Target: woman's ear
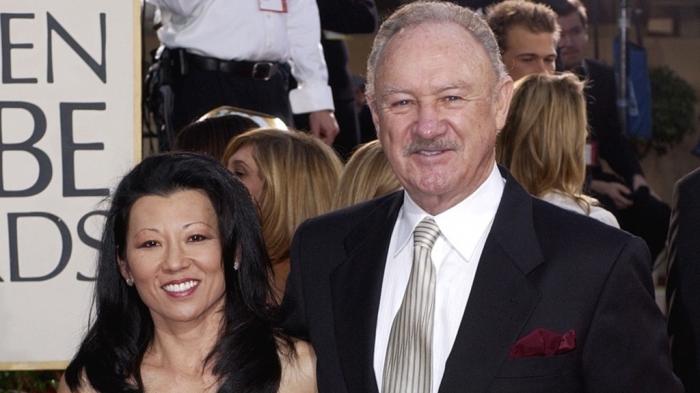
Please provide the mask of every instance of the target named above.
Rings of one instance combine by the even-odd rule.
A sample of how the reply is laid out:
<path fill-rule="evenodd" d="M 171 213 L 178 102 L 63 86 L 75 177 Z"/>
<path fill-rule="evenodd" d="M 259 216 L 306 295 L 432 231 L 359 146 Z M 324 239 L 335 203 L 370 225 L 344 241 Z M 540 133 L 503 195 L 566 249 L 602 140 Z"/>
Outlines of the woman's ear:
<path fill-rule="evenodd" d="M 126 282 L 128 286 L 132 286 L 134 282 L 134 281 L 127 263 L 125 260 L 120 257 L 117 257 L 118 266 L 120 271 L 120 273 Z"/>

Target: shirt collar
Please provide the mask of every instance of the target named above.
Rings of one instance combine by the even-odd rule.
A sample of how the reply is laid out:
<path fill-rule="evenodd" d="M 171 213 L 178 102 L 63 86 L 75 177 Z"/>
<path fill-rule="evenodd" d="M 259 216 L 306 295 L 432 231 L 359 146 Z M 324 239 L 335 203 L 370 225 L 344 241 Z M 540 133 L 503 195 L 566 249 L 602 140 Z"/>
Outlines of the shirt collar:
<path fill-rule="evenodd" d="M 465 260 L 469 261 L 479 240 L 485 231 L 490 226 L 498 208 L 504 188 L 505 180 L 501 175 L 496 164 L 490 174 L 484 182 L 469 196 L 454 206 L 436 216 L 432 216 L 426 212 L 412 200 L 408 193 L 404 191 L 404 203 L 399 213 L 397 233 L 398 246 L 394 255 L 395 257 L 411 241 L 414 228 L 424 217 L 429 216 L 434 218 L 441 232 L 440 238 L 446 240 Z"/>

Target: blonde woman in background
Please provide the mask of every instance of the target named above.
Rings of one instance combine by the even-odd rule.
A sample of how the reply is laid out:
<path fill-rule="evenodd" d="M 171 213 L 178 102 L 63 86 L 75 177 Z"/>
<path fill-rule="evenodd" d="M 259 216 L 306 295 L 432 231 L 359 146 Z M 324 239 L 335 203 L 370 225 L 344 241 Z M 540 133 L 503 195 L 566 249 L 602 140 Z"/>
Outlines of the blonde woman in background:
<path fill-rule="evenodd" d="M 401 187 L 386 157 L 378 140 L 374 140 L 358 146 L 347 163 L 341 176 L 335 200 L 335 208 L 342 208 L 382 196 L 397 190 Z"/>
<path fill-rule="evenodd" d="M 505 126 L 501 131 L 497 144 L 497 159 L 500 164 L 505 166 L 525 189 L 533 195 L 565 209 L 587 215 L 609 225 L 620 228 L 613 214 L 598 206 L 596 200 L 581 193 L 585 178 L 585 159 L 584 155 L 587 132 L 586 104 L 583 92 L 584 84 L 574 75 L 569 72 L 557 75 L 535 74 L 526 77 L 517 82 Z"/>
<path fill-rule="evenodd" d="M 342 169 L 342 163 L 334 151 L 317 138 L 301 132 L 272 129 L 255 129 L 240 135 L 232 140 L 227 147 L 223 159 L 223 164 L 244 183 L 258 206 L 265 243 L 273 267 L 274 277 L 273 285 L 277 302 L 281 301 L 287 277 L 289 273 L 289 251 L 294 231 L 305 220 L 332 210 L 334 195 Z"/>

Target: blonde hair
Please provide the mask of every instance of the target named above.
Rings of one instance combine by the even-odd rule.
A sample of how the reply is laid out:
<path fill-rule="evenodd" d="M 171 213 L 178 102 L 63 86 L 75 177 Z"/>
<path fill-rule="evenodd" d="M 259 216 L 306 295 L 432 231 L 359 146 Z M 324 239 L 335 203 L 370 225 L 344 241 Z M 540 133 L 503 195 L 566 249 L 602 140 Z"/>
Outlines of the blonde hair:
<path fill-rule="evenodd" d="M 540 197 L 549 192 L 557 192 L 573 198 L 588 214 L 592 200 L 582 195 L 582 189 L 585 178 L 585 161 L 584 154 L 587 132 L 586 102 L 583 92 L 584 84 L 573 73 L 563 73 L 558 75 L 532 74 L 517 82 L 505 126 L 500 133 L 497 144 L 497 161 L 508 168 L 517 181 L 531 194 Z"/>
<path fill-rule="evenodd" d="M 340 208 L 349 206 L 378 197 L 399 189 L 401 186 L 392 169 L 377 139 L 359 146 L 354 152 L 346 165 L 340 178 L 334 206 Z"/>
<path fill-rule="evenodd" d="M 305 220 L 332 210 L 333 198 L 342 169 L 342 163 L 334 151 L 317 138 L 301 132 L 272 129 L 256 129 L 240 135 L 231 141 L 225 151 L 223 161 L 225 165 L 234 153 L 244 146 L 250 146 L 254 149 L 252 154 L 263 182 L 263 187 L 258 204 L 263 234 L 270 259 L 274 263 L 288 258 L 291 240 L 295 230 Z"/>

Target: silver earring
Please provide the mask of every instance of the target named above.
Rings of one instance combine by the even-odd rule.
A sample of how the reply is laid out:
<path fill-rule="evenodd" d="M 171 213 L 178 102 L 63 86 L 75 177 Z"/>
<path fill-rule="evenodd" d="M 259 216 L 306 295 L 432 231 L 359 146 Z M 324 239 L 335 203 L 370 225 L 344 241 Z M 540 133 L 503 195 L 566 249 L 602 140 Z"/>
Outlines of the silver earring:
<path fill-rule="evenodd" d="M 126 281 L 125 279 L 127 285 L 129 286 L 133 286 L 134 282 L 133 278 L 129 277 L 127 279 L 126 277 Z"/>
<path fill-rule="evenodd" d="M 236 261 L 234 263 L 234 270 L 237 270 L 235 271 L 239 270 L 240 264 L 240 262 Z"/>

